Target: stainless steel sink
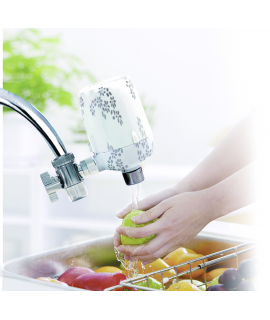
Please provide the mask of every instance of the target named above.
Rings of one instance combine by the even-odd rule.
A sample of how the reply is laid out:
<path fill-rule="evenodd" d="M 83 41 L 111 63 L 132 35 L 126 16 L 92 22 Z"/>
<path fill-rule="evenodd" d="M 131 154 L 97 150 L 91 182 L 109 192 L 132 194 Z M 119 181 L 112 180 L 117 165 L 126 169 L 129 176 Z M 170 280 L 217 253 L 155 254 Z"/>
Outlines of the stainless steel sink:
<path fill-rule="evenodd" d="M 49 277 L 56 278 L 69 268 L 76 266 L 85 266 L 90 268 L 94 268 L 102 266 L 119 266 L 119 262 L 116 259 L 113 246 L 113 237 L 106 237 L 52 250 L 13 260 L 5 263 L 3 267 L 3 290 L 82 290 L 77 288 L 67 287 L 63 287 L 56 284 L 43 282 L 35 279 L 39 277 Z M 247 239 L 229 240 L 225 237 L 207 234 L 202 232 L 193 239 L 186 247 L 204 255 L 212 253 L 238 245 L 247 241 Z M 235 267 L 235 261 L 228 260 L 220 265 L 214 267 Z M 248 258 L 247 254 L 242 254 L 241 260 Z"/>

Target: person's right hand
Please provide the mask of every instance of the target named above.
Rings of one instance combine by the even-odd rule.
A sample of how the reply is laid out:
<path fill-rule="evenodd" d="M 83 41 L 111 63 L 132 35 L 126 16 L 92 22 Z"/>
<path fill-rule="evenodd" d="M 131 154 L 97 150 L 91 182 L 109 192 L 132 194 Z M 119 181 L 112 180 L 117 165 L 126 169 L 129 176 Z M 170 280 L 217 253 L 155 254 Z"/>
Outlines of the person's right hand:
<path fill-rule="evenodd" d="M 158 204 L 164 200 L 172 197 L 180 193 L 178 188 L 174 187 L 172 187 L 164 190 L 158 193 L 152 195 L 138 202 L 138 209 L 141 210 L 145 211 L 150 209 Z M 132 211 L 132 206 L 131 204 L 128 206 L 123 210 L 119 213 L 117 215 L 118 218 L 123 219 L 128 213 Z M 121 245 L 120 239 L 120 235 L 116 232 L 115 231 L 114 240 L 114 246 L 117 247 Z"/>

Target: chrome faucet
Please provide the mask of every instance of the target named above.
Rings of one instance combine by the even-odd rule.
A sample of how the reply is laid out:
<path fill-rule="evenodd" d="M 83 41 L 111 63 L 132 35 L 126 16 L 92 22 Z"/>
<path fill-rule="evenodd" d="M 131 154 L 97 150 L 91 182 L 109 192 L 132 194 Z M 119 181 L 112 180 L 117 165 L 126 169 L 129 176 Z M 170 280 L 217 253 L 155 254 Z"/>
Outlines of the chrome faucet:
<path fill-rule="evenodd" d="M 51 201 L 52 202 L 58 200 L 57 191 L 65 188 L 71 201 L 75 201 L 87 196 L 87 191 L 83 181 L 83 177 L 80 175 L 77 164 L 73 161 L 75 160 L 73 153 L 68 153 L 63 142 L 55 130 L 45 116 L 36 109 L 33 105 L 16 95 L 1 88 L 0 89 L 0 104 L 17 112 L 25 118 L 39 131 L 46 141 L 54 154 L 56 158 L 52 162 L 57 174 L 57 177 L 50 177 L 48 172 L 41 174 L 41 178 Z"/>
<path fill-rule="evenodd" d="M 76 165 L 73 153 L 68 153 L 62 141 L 55 130 L 49 122 L 33 105 L 14 94 L 0 88 L 0 105 L 13 109 L 27 119 L 41 134 L 47 142 L 55 157 L 52 164 L 56 172 L 56 176 L 51 176 L 46 172 L 40 175 L 51 202 L 58 200 L 57 191 L 65 189 L 71 202 L 87 197 L 88 193 L 83 181 L 85 176 L 92 175 L 105 170 L 121 171 L 126 185 L 140 184 L 144 179 L 141 163 L 151 156 L 153 151 L 153 135 L 138 94 L 130 79 L 126 76 L 121 76 L 90 85 L 79 92 L 79 101 L 89 141 L 89 149 L 95 154 Z"/>

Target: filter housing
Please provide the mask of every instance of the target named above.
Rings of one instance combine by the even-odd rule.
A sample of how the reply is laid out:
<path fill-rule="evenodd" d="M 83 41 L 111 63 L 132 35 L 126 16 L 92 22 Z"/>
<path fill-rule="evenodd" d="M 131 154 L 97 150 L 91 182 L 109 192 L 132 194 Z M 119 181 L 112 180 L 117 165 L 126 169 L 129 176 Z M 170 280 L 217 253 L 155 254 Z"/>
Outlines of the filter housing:
<path fill-rule="evenodd" d="M 126 76 L 117 77 L 93 84 L 81 90 L 79 94 L 79 99 L 81 110 L 90 144 L 90 149 L 94 154 L 94 159 L 99 171 L 106 170 L 114 170 L 124 172 L 130 172 L 140 168 L 142 162 L 152 155 L 153 149 L 153 135 L 148 120 L 137 92 L 130 78 Z"/>

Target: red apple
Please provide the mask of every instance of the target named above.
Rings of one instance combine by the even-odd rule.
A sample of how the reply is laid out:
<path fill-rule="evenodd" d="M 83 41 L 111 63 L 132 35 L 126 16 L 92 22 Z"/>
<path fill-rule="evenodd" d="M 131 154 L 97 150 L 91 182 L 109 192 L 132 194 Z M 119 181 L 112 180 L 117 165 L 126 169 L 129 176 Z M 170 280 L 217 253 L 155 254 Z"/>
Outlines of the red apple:
<path fill-rule="evenodd" d="M 71 286 L 72 286 L 72 284 L 73 280 L 80 276 L 84 274 L 91 274 L 95 273 L 94 271 L 88 268 L 84 267 L 72 267 L 64 272 L 58 279 L 59 281 L 64 282 L 68 285 Z"/>
<path fill-rule="evenodd" d="M 84 274 L 78 277 L 72 282 L 72 286 L 75 287 L 88 290 L 97 291 L 102 291 L 107 288 L 114 286 L 119 285 L 120 281 L 127 279 L 127 278 L 124 274 L 120 273 L 87 273 L 89 274 Z"/>

